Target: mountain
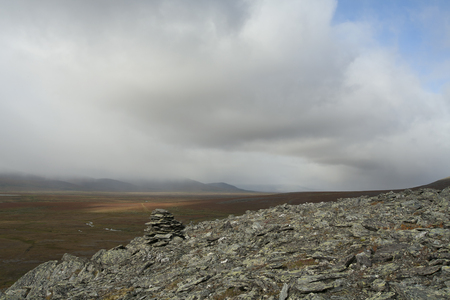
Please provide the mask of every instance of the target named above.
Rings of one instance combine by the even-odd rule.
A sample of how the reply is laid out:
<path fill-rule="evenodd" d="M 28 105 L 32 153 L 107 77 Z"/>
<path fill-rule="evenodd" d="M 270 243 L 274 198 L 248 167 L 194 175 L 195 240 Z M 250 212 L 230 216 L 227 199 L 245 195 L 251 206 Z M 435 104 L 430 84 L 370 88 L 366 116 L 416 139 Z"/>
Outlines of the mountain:
<path fill-rule="evenodd" d="M 30 191 L 44 191 L 51 190 L 66 191 L 77 190 L 80 188 L 75 184 L 59 180 L 45 179 L 47 178 L 32 175 L 10 174 L 0 174 L 0 191 L 23 191 L 21 192 Z"/>
<path fill-rule="evenodd" d="M 216 189 L 221 191 L 238 192 L 248 192 L 248 190 L 246 190 L 238 188 L 235 186 L 223 182 L 220 182 L 216 183 L 210 183 L 206 185 L 214 189 Z"/>
<path fill-rule="evenodd" d="M 143 191 L 162 192 L 207 192 L 211 191 L 205 184 L 194 180 L 188 179 L 173 179 L 169 180 L 160 180 L 142 181 L 136 185 L 140 186 Z"/>
<path fill-rule="evenodd" d="M 280 193 L 301 192 L 308 192 L 315 191 L 315 190 L 310 188 L 299 185 L 289 184 L 291 185 L 285 184 L 249 184 L 245 185 L 241 185 L 243 189 L 256 191 L 260 192 L 271 193 Z"/>
<path fill-rule="evenodd" d="M 311 190 L 301 186 L 263 185 L 243 185 L 244 189 L 222 182 L 210 183 L 206 184 L 201 182 L 189 179 L 149 180 L 141 180 L 128 182 L 107 178 L 96 179 L 87 177 L 83 178 L 67 179 L 63 180 L 51 179 L 39 176 L 18 174 L 0 174 L 0 192 L 33 192 L 56 191 L 76 191 L 99 192 L 176 192 L 199 193 L 242 193 L 254 191 L 261 192 L 282 193 L 296 191 L 306 192 Z M 450 176 L 428 184 L 411 188 L 414 189 L 425 188 L 442 189 L 450 185 Z"/>
<path fill-rule="evenodd" d="M 189 179 L 174 179 L 170 180 L 162 180 L 142 181 L 134 183 L 136 185 L 140 187 L 142 191 L 163 192 L 228 192 L 234 193 L 250 192 L 247 190 L 241 189 L 229 184 L 221 182 L 222 183 L 211 183 L 207 184 L 197 181 Z"/>
<path fill-rule="evenodd" d="M 139 187 L 127 182 L 106 178 L 100 179 L 86 179 L 77 181 L 78 186 L 80 190 L 87 191 L 98 191 L 119 192 L 131 192 L 139 190 Z"/>
<path fill-rule="evenodd" d="M 0 192 L 32 192 L 55 191 L 77 191 L 100 192 L 177 192 L 200 193 L 204 192 L 223 193 L 242 193 L 247 191 L 226 183 L 213 183 L 207 184 L 189 179 L 167 180 L 139 181 L 131 183 L 107 178 L 98 179 L 90 178 L 79 178 L 67 180 L 62 180 L 48 179 L 43 177 L 31 175 L 11 174 L 0 174 Z"/>

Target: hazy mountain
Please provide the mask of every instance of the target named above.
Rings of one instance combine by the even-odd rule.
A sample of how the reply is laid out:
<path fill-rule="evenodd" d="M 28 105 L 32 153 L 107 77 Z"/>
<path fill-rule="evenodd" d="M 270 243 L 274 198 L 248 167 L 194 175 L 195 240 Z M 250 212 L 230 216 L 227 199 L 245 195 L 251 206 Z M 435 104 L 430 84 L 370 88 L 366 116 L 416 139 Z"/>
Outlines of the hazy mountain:
<path fill-rule="evenodd" d="M 143 180 L 128 182 L 107 178 L 97 179 L 88 177 L 84 178 L 64 179 L 65 180 L 51 179 L 39 176 L 24 174 L 0 174 L 0 192 L 20 192 L 43 191 L 87 191 L 110 192 L 189 192 L 193 193 L 206 192 L 231 193 L 238 193 L 254 191 L 261 192 L 279 193 L 292 192 L 305 192 L 313 190 L 297 185 L 242 185 L 241 188 L 222 182 L 205 184 L 201 182 L 189 179 L 153 180 Z M 450 186 L 450 176 L 428 184 L 417 187 L 412 187 L 413 189 L 420 188 L 428 188 L 441 189 Z"/>
<path fill-rule="evenodd" d="M 245 192 L 249 190 L 246 190 L 238 188 L 235 186 L 223 182 L 220 182 L 216 183 L 210 183 L 206 185 L 214 189 L 217 189 L 222 191 L 237 192 Z"/>
<path fill-rule="evenodd" d="M 193 180 L 188 179 L 168 180 L 139 181 L 131 183 L 107 178 L 98 179 L 92 178 L 78 178 L 62 180 L 48 179 L 43 177 L 31 175 L 9 174 L 0 174 L 0 192 L 20 192 L 43 191 L 91 191 L 114 192 L 219 192 L 224 193 L 243 192 L 247 191 L 226 183 L 214 183 L 206 184 Z"/>
<path fill-rule="evenodd" d="M 138 191 L 139 187 L 127 182 L 106 178 L 100 179 L 88 179 L 82 180 L 78 182 L 78 186 L 84 191 L 100 191 L 121 192 L 127 192 Z"/>
<path fill-rule="evenodd" d="M 242 185 L 241 187 L 246 190 L 250 190 L 255 191 L 271 193 L 279 193 L 298 192 L 314 191 L 316 190 L 312 189 L 298 185 L 293 185 L 271 184 L 253 184 L 251 185 Z"/>
<path fill-rule="evenodd" d="M 208 191 L 205 184 L 194 180 L 186 179 L 180 179 L 176 180 L 173 179 L 169 180 L 160 180 L 142 181 L 135 184 L 140 186 L 143 191 L 166 192 L 164 191 L 177 192 L 182 192 L 180 191 L 189 192 L 196 192 L 200 191 L 201 192 Z"/>
<path fill-rule="evenodd" d="M 226 183 L 211 183 L 207 184 L 199 182 L 194 180 L 188 179 L 173 179 L 171 180 L 157 180 L 136 182 L 135 184 L 141 188 L 143 191 L 166 192 L 164 191 L 177 192 L 247 192 L 247 191 Z"/>
<path fill-rule="evenodd" d="M 42 177 L 32 175 L 10 174 L 0 174 L 0 191 L 31 191 L 54 190 L 58 190 L 62 191 L 69 190 L 77 190 L 80 188 L 76 185 L 65 181 L 49 179 Z"/>

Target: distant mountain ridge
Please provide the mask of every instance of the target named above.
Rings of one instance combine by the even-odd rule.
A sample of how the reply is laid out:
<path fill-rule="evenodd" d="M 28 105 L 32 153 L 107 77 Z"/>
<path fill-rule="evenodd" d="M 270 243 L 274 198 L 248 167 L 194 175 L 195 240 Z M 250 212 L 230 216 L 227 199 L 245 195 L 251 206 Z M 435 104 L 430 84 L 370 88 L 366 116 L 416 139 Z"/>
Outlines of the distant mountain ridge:
<path fill-rule="evenodd" d="M 223 193 L 269 192 L 274 193 L 284 193 L 284 191 L 269 185 L 265 186 L 246 186 L 242 189 L 224 182 L 208 183 L 204 183 L 189 179 L 151 180 L 143 180 L 128 182 L 107 178 L 94 179 L 90 177 L 60 180 L 56 179 L 49 179 L 44 177 L 33 175 L 11 174 L 0 174 L 0 192 L 30 192 L 34 191 L 38 192 L 49 191 L 74 191 L 97 192 L 179 192 L 202 193 L 210 192 Z M 415 187 L 411 187 L 411 189 L 427 188 L 442 189 L 450 185 L 450 176 L 428 184 Z M 299 186 L 300 188 L 299 192 L 311 191 L 307 189 Z"/>
<path fill-rule="evenodd" d="M 20 192 L 43 191 L 74 191 L 107 192 L 211 192 L 238 193 L 251 192 L 226 183 L 212 183 L 206 184 L 190 179 L 168 180 L 140 181 L 133 183 L 107 178 L 96 179 L 92 178 L 82 178 L 67 180 L 48 179 L 43 177 L 31 175 L 0 174 L 0 192 Z"/>

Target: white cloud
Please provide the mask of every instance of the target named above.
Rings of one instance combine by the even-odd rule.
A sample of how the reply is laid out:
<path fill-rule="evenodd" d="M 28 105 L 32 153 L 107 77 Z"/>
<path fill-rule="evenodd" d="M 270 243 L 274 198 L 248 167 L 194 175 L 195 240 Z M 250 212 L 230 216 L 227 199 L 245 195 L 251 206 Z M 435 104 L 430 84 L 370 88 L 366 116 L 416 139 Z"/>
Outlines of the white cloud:
<path fill-rule="evenodd" d="M 370 22 L 332 24 L 336 1 L 245 2 L 199 1 L 193 6 L 180 1 L 148 2 L 136 1 L 125 6 L 119 2 L 89 3 L 44 2 L 25 12 L 12 4 L 2 22 L 0 64 L 4 67 L 0 79 L 6 88 L 0 92 L 6 101 L 0 103 L 0 133 L 7 146 L 0 150 L 4 168 L 53 174 L 82 174 L 96 176 L 182 176 L 207 181 L 228 181 L 234 183 L 270 183 L 299 184 L 321 189 L 386 188 L 418 184 L 447 175 L 449 141 L 449 101 L 445 96 L 426 92 L 419 78 L 393 48 L 386 48 L 375 40 Z"/>

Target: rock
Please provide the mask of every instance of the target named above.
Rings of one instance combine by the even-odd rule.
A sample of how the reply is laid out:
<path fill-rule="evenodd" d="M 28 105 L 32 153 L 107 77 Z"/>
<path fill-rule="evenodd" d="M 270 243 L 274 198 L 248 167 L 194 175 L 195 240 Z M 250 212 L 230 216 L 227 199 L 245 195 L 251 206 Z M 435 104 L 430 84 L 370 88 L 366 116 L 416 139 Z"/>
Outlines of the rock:
<path fill-rule="evenodd" d="M 123 249 L 116 247 L 112 249 L 107 251 L 105 250 L 101 250 L 99 251 L 95 254 L 94 255 L 91 260 L 102 265 L 120 265 L 127 262 L 131 254 L 127 249 Z"/>
<path fill-rule="evenodd" d="M 372 263 L 369 254 L 365 253 L 367 252 L 364 252 L 360 253 L 355 256 L 357 263 L 363 266 L 367 267 L 371 267 L 372 265 Z"/>
<path fill-rule="evenodd" d="M 431 300 L 446 299 L 450 299 L 450 293 L 448 289 L 442 290 L 437 290 L 433 288 L 426 286 L 418 284 L 413 286 L 408 285 L 399 283 L 392 283 L 394 289 L 402 299 L 412 300 L 421 299 Z"/>
<path fill-rule="evenodd" d="M 288 295 L 289 285 L 285 283 L 284 284 L 279 296 L 279 300 L 283 300 L 287 299 Z"/>
<path fill-rule="evenodd" d="M 427 189 L 387 193 L 372 197 L 347 198 L 327 203 L 307 203 L 299 205 L 283 205 L 268 209 L 247 212 L 241 216 L 230 216 L 224 220 L 207 221 L 185 227 L 166 210 L 158 209 L 152 212 L 144 236 L 135 238 L 127 245 L 99 251 L 90 259 L 82 259 L 66 253 L 60 261 L 47 262 L 30 271 L 0 295 L 0 300 L 13 299 L 138 299 L 142 300 L 159 299 L 277 299 L 281 300 L 298 299 L 320 300 L 327 299 L 367 299 L 376 300 L 399 299 L 450 299 L 450 187 L 441 191 Z"/>
<path fill-rule="evenodd" d="M 386 227 L 386 224 L 384 224 L 374 219 L 366 219 L 360 224 L 366 229 L 372 231 L 377 231 Z"/>
<path fill-rule="evenodd" d="M 308 294 L 305 298 L 302 299 L 307 300 L 324 300 L 326 299 L 322 296 L 314 293 L 312 293 Z"/>
<path fill-rule="evenodd" d="M 325 291 L 326 290 L 331 289 L 334 287 L 334 283 L 314 282 L 304 282 L 300 281 L 297 285 L 296 288 L 302 293 L 321 292 Z"/>
<path fill-rule="evenodd" d="M 370 300 L 383 300 L 396 299 L 395 296 L 396 294 L 394 292 L 390 292 L 386 293 L 379 292 L 370 298 L 367 299 Z"/>
<path fill-rule="evenodd" d="M 335 279 L 340 278 L 345 276 L 347 274 L 340 274 L 336 273 L 336 274 L 329 273 L 327 274 L 314 275 L 308 276 L 304 276 L 298 279 L 296 287 L 301 293 L 322 292 L 326 290 L 331 289 L 339 285 L 334 281 L 329 279 Z"/>
<path fill-rule="evenodd" d="M 385 281 L 381 279 L 377 279 L 373 281 L 372 286 L 373 290 L 378 291 L 376 292 L 381 292 L 387 289 L 388 286 L 387 285 L 386 281 Z"/>
<path fill-rule="evenodd" d="M 355 261 L 356 256 L 353 254 L 349 254 L 351 255 L 348 255 L 341 259 L 339 263 L 340 264 L 346 267 L 350 267 L 348 266 Z"/>
<path fill-rule="evenodd" d="M 150 217 L 151 221 L 146 223 L 148 227 L 145 231 L 146 232 L 145 236 L 147 243 L 151 244 L 155 247 L 159 247 L 167 245 L 170 240 L 176 237 L 180 238 L 184 238 L 182 231 L 184 229 L 184 225 L 180 222 L 174 219 L 174 217 L 169 211 L 162 209 L 157 209 L 152 212 Z"/>
<path fill-rule="evenodd" d="M 351 229 L 351 233 L 352 233 L 354 237 L 358 237 L 358 238 L 366 236 L 370 234 L 370 231 L 365 228 L 360 224 L 356 223 L 355 225 L 354 223 Z"/>
<path fill-rule="evenodd" d="M 420 276 L 430 275 L 435 273 L 441 269 L 441 266 L 433 266 L 431 267 L 422 267 L 414 268 L 410 271 L 415 275 L 422 275 Z"/>
<path fill-rule="evenodd" d="M 203 277 L 196 279 L 185 284 L 181 286 L 177 289 L 176 293 L 184 292 L 189 290 L 196 285 L 200 283 L 208 280 L 208 279 L 212 277 L 208 275 Z"/>

